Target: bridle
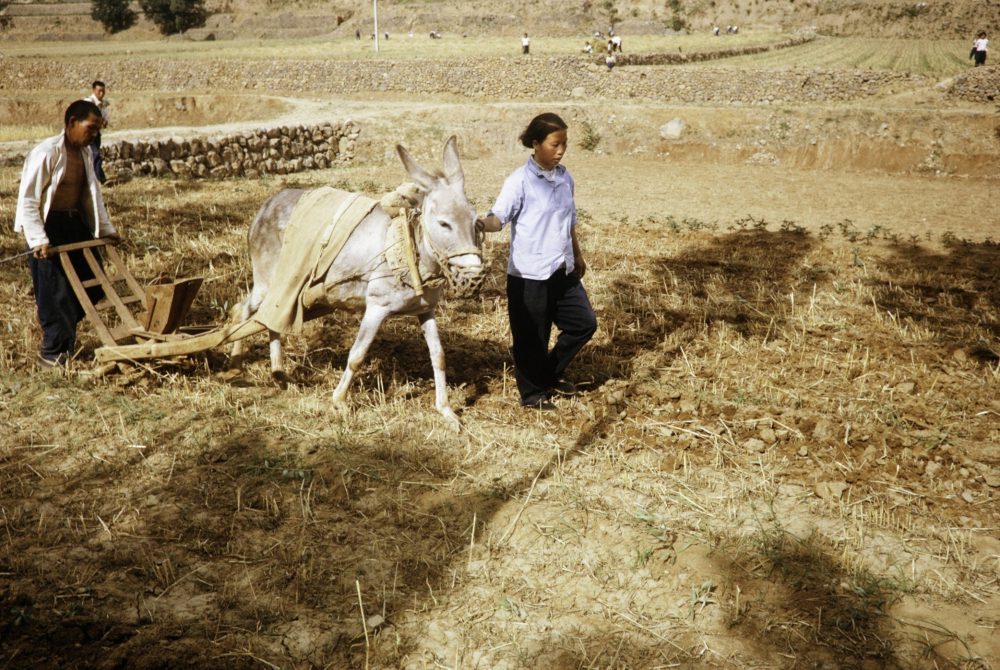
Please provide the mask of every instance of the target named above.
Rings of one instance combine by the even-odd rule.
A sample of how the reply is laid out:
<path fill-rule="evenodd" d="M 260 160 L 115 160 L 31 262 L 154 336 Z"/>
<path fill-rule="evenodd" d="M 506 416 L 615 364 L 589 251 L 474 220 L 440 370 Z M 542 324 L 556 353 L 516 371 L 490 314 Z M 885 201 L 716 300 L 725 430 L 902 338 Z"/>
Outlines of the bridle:
<path fill-rule="evenodd" d="M 435 273 L 421 279 L 425 285 L 429 284 L 433 286 L 436 280 L 440 283 L 440 279 L 444 278 L 452 289 L 459 289 L 456 273 L 452 265 L 451 260 L 460 256 L 473 255 L 477 256 L 482 266 L 482 244 L 484 236 L 483 231 L 475 230 L 475 244 L 446 252 L 440 249 L 434 242 L 423 223 L 423 211 L 417 207 L 407 211 L 407 216 L 414 228 L 415 237 L 419 237 L 430 251 L 440 269 L 440 273 Z M 419 260 L 419 246 L 416 251 Z"/>

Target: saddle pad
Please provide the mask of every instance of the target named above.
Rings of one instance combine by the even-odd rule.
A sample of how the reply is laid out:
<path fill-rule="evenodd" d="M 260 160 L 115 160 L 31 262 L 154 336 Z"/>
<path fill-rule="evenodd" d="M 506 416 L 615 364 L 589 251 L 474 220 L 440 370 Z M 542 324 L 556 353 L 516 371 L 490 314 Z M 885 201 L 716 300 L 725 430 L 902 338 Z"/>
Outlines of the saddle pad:
<path fill-rule="evenodd" d="M 281 334 L 301 332 L 306 306 L 303 302 L 304 290 L 316 282 L 321 282 L 357 226 L 377 205 L 379 201 L 357 194 L 327 187 L 323 187 L 306 192 L 294 207 L 284 234 L 278 261 L 267 295 L 252 319 Z"/>

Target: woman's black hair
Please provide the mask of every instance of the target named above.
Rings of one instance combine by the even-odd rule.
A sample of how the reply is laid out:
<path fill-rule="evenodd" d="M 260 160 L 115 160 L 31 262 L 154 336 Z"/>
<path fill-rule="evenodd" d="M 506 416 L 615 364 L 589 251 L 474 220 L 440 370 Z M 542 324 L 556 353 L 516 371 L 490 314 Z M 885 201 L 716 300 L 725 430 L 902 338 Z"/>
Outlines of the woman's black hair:
<path fill-rule="evenodd" d="M 569 128 L 567 125 L 556 113 L 542 113 L 533 118 L 527 127 L 519 137 L 520 142 L 527 148 L 533 148 L 535 142 L 542 142 L 550 133 Z"/>

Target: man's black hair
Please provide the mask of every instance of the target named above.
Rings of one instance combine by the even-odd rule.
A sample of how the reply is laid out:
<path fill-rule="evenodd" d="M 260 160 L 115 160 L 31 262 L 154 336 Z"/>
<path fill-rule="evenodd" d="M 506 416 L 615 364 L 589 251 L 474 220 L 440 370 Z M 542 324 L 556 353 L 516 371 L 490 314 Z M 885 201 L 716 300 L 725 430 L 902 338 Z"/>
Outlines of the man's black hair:
<path fill-rule="evenodd" d="M 92 102 L 81 99 L 75 101 L 69 105 L 64 114 L 64 125 L 69 126 L 71 118 L 80 121 L 86 120 L 92 115 L 101 118 L 102 116 L 100 108 Z"/>

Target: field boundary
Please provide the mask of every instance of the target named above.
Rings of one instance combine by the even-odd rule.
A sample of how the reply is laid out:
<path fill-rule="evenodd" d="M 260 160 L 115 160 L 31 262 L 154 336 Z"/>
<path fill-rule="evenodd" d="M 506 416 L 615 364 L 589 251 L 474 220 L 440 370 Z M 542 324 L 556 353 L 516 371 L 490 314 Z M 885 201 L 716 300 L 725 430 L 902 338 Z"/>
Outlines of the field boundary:
<path fill-rule="evenodd" d="M 794 47 L 809 43 L 816 39 L 816 35 L 811 33 L 791 38 L 784 42 L 775 44 L 759 45 L 689 53 L 679 52 L 675 53 L 631 54 L 616 56 L 617 65 L 668 65 L 717 60 L 741 56 L 752 55 Z M 603 64 L 603 56 L 595 60 Z"/>

